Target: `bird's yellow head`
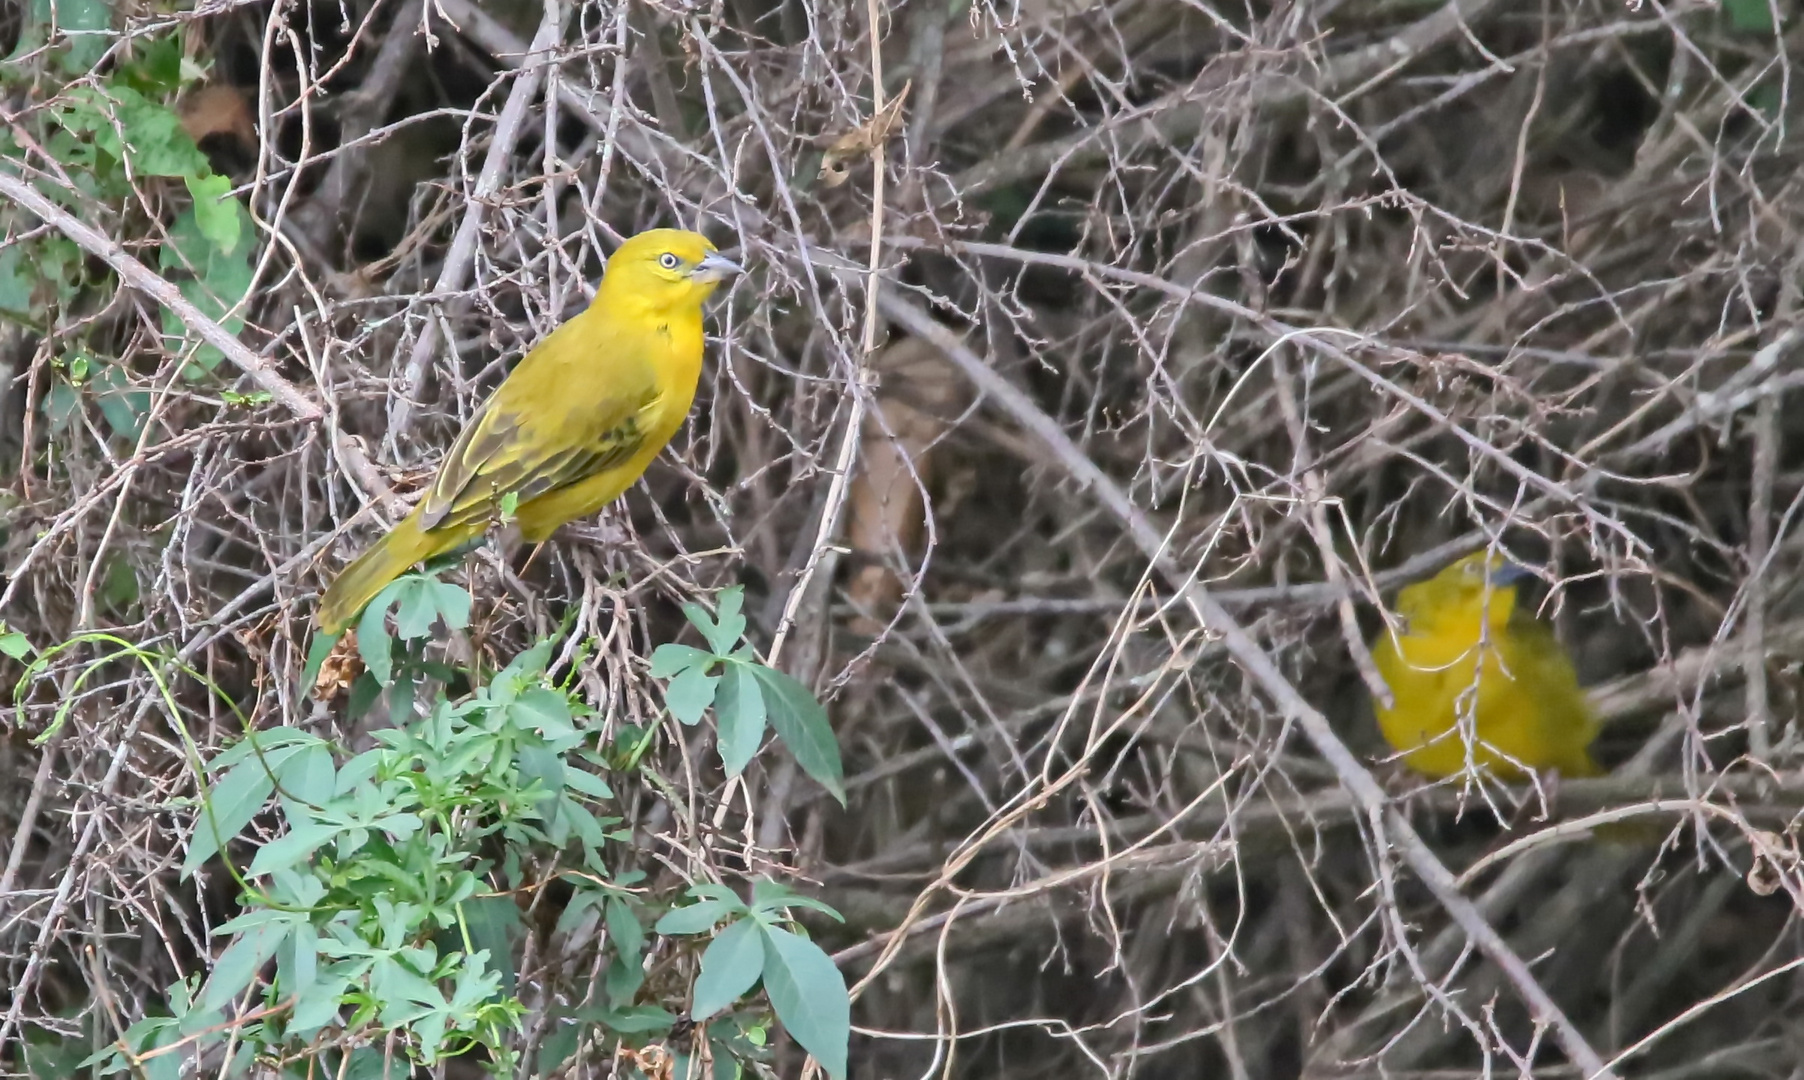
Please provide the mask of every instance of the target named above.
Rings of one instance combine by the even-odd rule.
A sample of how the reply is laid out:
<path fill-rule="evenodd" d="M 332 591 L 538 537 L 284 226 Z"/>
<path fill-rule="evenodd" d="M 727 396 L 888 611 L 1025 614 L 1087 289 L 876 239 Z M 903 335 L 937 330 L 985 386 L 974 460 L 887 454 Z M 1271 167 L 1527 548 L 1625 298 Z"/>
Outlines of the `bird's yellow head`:
<path fill-rule="evenodd" d="M 1420 633 L 1425 628 L 1449 625 L 1459 621 L 1475 621 L 1482 616 L 1492 627 L 1501 627 L 1508 623 L 1514 611 L 1517 595 L 1515 583 L 1530 574 L 1527 570 L 1493 552 L 1481 551 L 1451 564 L 1432 578 L 1406 587 L 1398 594 L 1397 611 L 1409 622 L 1409 633 Z"/>
<path fill-rule="evenodd" d="M 670 229 L 655 229 L 639 233 L 625 241 L 608 260 L 596 302 L 629 300 L 659 314 L 698 309 L 720 282 L 742 270 L 736 263 L 720 255 L 713 244 L 696 232 Z"/>

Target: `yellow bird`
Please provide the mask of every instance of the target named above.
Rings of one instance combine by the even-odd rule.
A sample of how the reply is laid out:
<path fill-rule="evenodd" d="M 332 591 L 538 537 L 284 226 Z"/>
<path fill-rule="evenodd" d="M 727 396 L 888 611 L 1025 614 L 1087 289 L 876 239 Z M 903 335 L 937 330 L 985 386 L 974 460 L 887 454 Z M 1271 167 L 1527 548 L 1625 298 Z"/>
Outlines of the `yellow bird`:
<path fill-rule="evenodd" d="M 1599 729 L 1569 659 L 1545 624 L 1517 608 L 1516 584 L 1528 571 L 1483 551 L 1456 562 L 1432 578 L 1403 588 L 1396 604 L 1405 625 L 1397 632 L 1383 631 L 1373 644 L 1373 658 L 1393 697 L 1393 707 L 1374 702 L 1381 732 L 1412 769 L 1436 780 L 1459 772 L 1470 762 L 1502 779 L 1520 779 L 1524 769 L 1557 770 L 1567 778 L 1600 774 L 1588 750 Z"/>
<path fill-rule="evenodd" d="M 566 522 L 594 514 L 633 484 L 686 420 L 697 387 L 704 351 L 702 305 L 720 282 L 741 270 L 697 233 L 659 228 L 630 237 L 610 258 L 593 302 L 534 347 L 475 413 L 440 466 L 430 489 L 411 513 L 339 575 L 322 598 L 317 621 L 326 633 L 340 633 L 387 584 L 418 561 L 452 550 L 486 531 L 498 518 L 502 499 L 512 493 L 521 536 L 540 543 Z"/>

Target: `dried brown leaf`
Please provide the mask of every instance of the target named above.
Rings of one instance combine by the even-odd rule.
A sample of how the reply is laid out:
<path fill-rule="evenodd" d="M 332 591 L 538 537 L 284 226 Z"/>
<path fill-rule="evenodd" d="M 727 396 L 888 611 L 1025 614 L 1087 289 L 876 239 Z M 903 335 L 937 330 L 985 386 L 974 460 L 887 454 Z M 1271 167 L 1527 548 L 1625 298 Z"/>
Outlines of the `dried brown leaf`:
<path fill-rule="evenodd" d="M 257 140 L 253 115 L 247 98 L 238 88 L 220 84 L 200 88 L 182 101 L 179 109 L 181 126 L 197 144 L 213 136 L 230 136 L 248 148 L 254 146 Z"/>
<path fill-rule="evenodd" d="M 356 630 L 348 630 L 321 663 L 313 688 L 313 695 L 316 699 L 329 702 L 349 689 L 364 669 L 357 647 Z"/>
<path fill-rule="evenodd" d="M 837 187 L 848 179 L 852 163 L 870 155 L 877 147 L 888 141 L 900 118 L 902 109 L 912 85 L 910 81 L 905 83 L 897 95 L 863 124 L 840 135 L 831 142 L 823 157 L 818 178 L 827 187 Z"/>

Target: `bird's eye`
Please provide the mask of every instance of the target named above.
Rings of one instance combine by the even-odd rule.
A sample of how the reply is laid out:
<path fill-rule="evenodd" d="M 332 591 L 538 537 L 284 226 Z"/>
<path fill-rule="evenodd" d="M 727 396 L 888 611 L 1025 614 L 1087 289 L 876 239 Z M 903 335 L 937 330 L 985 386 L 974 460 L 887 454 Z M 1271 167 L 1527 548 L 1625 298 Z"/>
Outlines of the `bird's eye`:
<path fill-rule="evenodd" d="M 674 253 L 666 252 L 659 256 L 659 265 L 665 269 L 670 270 L 676 269 L 680 264 L 680 259 Z"/>

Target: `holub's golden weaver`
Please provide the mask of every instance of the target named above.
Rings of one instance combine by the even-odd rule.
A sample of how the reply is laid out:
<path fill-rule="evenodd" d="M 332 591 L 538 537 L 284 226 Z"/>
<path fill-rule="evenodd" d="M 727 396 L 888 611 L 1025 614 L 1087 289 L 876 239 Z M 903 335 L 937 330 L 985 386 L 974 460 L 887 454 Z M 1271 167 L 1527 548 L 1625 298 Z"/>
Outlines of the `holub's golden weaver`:
<path fill-rule="evenodd" d="M 1411 769 L 1437 780 L 1465 769 L 1468 761 L 1502 779 L 1520 778 L 1524 769 L 1557 770 L 1567 778 L 1600 774 L 1588 750 L 1599 728 L 1566 654 L 1546 625 L 1517 607 L 1516 583 L 1527 571 L 1484 551 L 1456 562 L 1432 578 L 1402 589 L 1396 605 L 1406 624 L 1397 633 L 1382 631 L 1371 648 L 1378 670 L 1395 699 L 1391 708 L 1374 702 L 1381 733 Z"/>
<path fill-rule="evenodd" d="M 629 238 L 610 258 L 593 302 L 534 347 L 476 412 L 446 456 L 424 498 L 407 517 L 341 572 L 322 598 L 317 621 L 326 633 L 340 633 L 386 585 L 415 563 L 453 549 L 486 531 L 511 492 L 521 536 L 540 543 L 566 522 L 594 514 L 633 484 L 685 421 L 692 404 L 703 358 L 702 305 L 720 282 L 741 269 L 694 232 L 658 228 Z"/>

